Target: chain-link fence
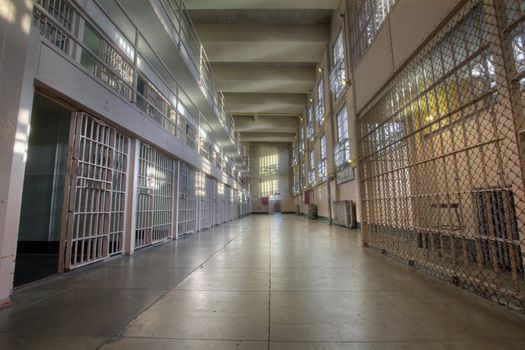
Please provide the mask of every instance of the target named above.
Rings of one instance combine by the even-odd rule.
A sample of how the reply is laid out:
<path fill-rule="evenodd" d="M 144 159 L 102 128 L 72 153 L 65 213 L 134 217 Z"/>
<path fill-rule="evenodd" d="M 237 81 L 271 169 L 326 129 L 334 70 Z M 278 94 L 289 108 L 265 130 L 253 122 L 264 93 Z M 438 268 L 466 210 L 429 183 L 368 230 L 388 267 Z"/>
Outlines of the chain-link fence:
<path fill-rule="evenodd" d="M 525 198 L 520 148 L 523 119 L 525 77 L 525 2 L 521 0 L 485 0 L 467 2 L 378 96 L 366 111 L 358 116 L 358 131 L 364 243 L 454 284 L 504 304 L 524 309 Z"/>

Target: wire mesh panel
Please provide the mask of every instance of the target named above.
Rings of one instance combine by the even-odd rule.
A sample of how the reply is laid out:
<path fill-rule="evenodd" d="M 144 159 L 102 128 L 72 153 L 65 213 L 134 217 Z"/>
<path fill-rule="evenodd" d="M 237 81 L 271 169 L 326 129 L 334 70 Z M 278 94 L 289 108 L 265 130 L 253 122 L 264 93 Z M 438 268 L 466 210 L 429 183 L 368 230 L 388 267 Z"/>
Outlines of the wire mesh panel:
<path fill-rule="evenodd" d="M 185 235 L 197 231 L 197 214 L 196 185 L 196 179 L 197 173 L 185 163 L 181 162 L 179 169 L 179 184 L 178 217 L 178 229 L 179 235 Z"/>
<path fill-rule="evenodd" d="M 378 96 L 366 110 L 358 115 L 358 128 L 363 231 L 364 243 L 401 259 L 436 276 L 500 302 L 524 308 L 523 300 L 525 287 L 523 255 L 524 247 L 525 199 L 516 124 L 523 114 L 520 68 L 523 61 L 523 1 L 486 0 L 468 2 Z M 511 17 L 516 20 L 503 29 L 497 23 L 512 22 Z"/>
<path fill-rule="evenodd" d="M 68 195 L 67 199 L 65 221 L 61 243 L 61 252 L 65 253 L 64 259 L 61 259 L 61 270 L 70 270 L 108 257 L 109 253 L 108 246 L 114 163 L 114 152 L 116 133 L 115 129 L 83 113 L 75 113 L 72 118 L 70 138 Z"/>
<path fill-rule="evenodd" d="M 155 243 L 172 238 L 172 207 L 173 185 L 173 160 L 161 152 L 150 146 L 144 143 L 140 143 L 138 155 L 138 168 L 136 210 L 135 248 L 140 248 Z"/>
<path fill-rule="evenodd" d="M 126 191 L 128 164 L 128 147 L 129 141 L 127 137 L 118 133 L 117 132 L 115 142 L 113 168 L 112 187 L 111 212 L 109 234 L 109 254 L 112 255 L 122 253 L 123 247 L 124 234 L 125 210 Z"/>

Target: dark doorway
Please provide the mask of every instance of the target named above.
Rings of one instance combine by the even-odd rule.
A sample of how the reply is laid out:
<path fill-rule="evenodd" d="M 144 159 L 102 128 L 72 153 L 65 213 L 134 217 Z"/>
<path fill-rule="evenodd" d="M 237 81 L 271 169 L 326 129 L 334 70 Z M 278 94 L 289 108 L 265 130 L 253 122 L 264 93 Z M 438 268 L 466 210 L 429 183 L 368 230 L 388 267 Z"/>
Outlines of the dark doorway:
<path fill-rule="evenodd" d="M 15 287 L 23 285 L 39 280 L 57 273 L 58 267 L 60 232 L 64 194 L 64 183 L 66 171 L 66 163 L 69 133 L 69 127 L 71 111 L 59 104 L 36 93 L 33 105 L 24 179 L 14 282 Z"/>
<path fill-rule="evenodd" d="M 281 213 L 281 202 L 280 200 L 276 200 L 274 203 L 274 213 Z"/>

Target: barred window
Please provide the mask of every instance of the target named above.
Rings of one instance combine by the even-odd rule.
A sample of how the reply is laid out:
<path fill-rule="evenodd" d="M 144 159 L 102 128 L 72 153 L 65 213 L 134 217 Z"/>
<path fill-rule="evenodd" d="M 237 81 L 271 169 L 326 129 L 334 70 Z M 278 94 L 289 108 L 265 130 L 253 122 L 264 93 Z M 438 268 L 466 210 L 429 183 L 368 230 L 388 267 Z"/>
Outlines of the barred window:
<path fill-rule="evenodd" d="M 331 88 L 337 98 L 340 96 L 346 83 L 346 73 L 345 60 L 344 49 L 343 32 L 341 31 L 338 35 L 333 47 L 332 52 L 332 71 L 330 79 Z"/>
<path fill-rule="evenodd" d="M 337 130 L 338 142 L 342 142 L 348 138 L 348 124 L 347 111 L 346 106 L 343 106 L 339 111 L 337 114 Z"/>
<path fill-rule="evenodd" d="M 324 101 L 324 82 L 322 76 L 317 86 L 317 95 L 316 116 L 316 120 L 318 124 L 322 123 L 324 119 L 325 108 Z"/>
<path fill-rule="evenodd" d="M 316 176 L 315 171 L 316 173 L 315 166 L 315 154 L 313 150 L 312 150 L 309 155 L 310 170 L 309 177 L 309 181 L 310 185 L 314 185 L 316 181 Z"/>
<path fill-rule="evenodd" d="M 348 123 L 347 110 L 345 105 L 337 112 L 337 142 L 334 148 L 334 153 L 335 165 L 339 167 L 345 166 L 350 160 L 350 147 L 349 138 Z"/>
<path fill-rule="evenodd" d="M 299 129 L 299 150 L 301 154 L 304 153 L 304 129 L 302 125 Z"/>
<path fill-rule="evenodd" d="M 327 151 L 326 136 L 327 135 L 323 134 L 320 139 L 320 160 L 318 166 L 318 174 L 321 179 L 325 179 L 327 175 Z"/>
<path fill-rule="evenodd" d="M 311 104 L 308 106 L 307 113 L 307 139 L 310 140 L 314 137 L 314 118 L 313 107 Z"/>

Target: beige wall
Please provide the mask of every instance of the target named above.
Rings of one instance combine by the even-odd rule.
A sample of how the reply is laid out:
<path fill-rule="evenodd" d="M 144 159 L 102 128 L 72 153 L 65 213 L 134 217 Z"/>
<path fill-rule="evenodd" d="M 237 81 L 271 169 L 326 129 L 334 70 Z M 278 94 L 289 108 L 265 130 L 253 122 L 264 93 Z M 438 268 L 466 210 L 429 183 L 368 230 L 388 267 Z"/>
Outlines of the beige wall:
<path fill-rule="evenodd" d="M 285 143 L 249 142 L 248 144 L 250 157 L 250 166 L 251 188 L 253 198 L 259 197 L 261 185 L 264 181 L 277 180 L 277 184 L 278 184 L 276 192 L 280 193 L 283 197 L 289 196 L 291 192 L 291 167 L 290 163 L 291 153 L 291 143 Z M 275 155 L 277 156 L 278 165 L 275 174 L 269 175 L 262 175 L 260 167 L 260 158 Z"/>

